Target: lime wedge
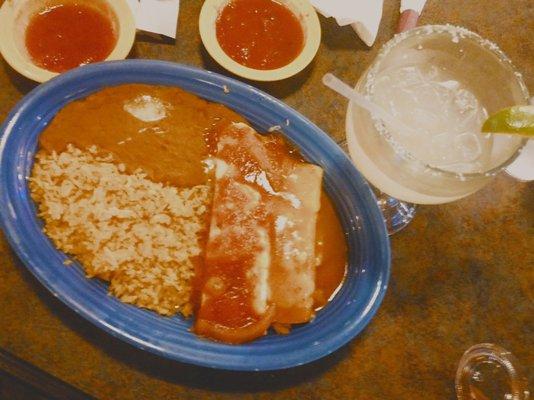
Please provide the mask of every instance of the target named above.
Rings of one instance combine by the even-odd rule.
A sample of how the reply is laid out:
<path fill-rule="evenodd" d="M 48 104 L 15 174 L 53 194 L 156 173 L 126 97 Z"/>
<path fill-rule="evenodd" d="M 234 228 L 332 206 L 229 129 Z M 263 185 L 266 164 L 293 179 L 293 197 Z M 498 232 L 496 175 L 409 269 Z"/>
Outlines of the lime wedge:
<path fill-rule="evenodd" d="M 494 133 L 517 134 L 530 138 L 534 138 L 534 106 L 525 106 L 514 106 L 501 110 L 496 113 L 491 115 L 485 122 L 482 127 L 482 132 L 487 133 Z"/>

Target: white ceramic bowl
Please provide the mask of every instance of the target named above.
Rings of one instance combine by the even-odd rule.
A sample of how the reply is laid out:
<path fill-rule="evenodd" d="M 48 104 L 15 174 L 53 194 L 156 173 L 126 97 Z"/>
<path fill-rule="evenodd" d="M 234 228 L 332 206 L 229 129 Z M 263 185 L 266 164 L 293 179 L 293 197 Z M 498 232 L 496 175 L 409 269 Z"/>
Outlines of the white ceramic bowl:
<path fill-rule="evenodd" d="M 29 79 L 39 82 L 43 82 L 55 77 L 58 73 L 41 68 L 33 63 L 27 51 L 25 44 L 25 32 L 31 16 L 45 6 L 75 2 L 71 0 L 6 0 L 0 9 L 0 52 L 8 64 L 17 71 Z M 117 60 L 126 58 L 134 42 L 136 29 L 133 15 L 130 8 L 125 0 L 77 0 L 76 3 L 86 3 L 99 6 L 109 11 L 116 26 L 117 42 L 114 48 L 106 60 Z"/>
<path fill-rule="evenodd" d="M 226 54 L 218 42 L 216 35 L 216 22 L 219 15 L 222 10 L 231 0 L 206 0 L 201 10 L 199 20 L 199 28 L 202 41 L 209 54 L 222 66 L 229 71 L 239 76 L 249 79 L 259 81 L 273 81 L 285 79 L 296 74 L 302 70 L 312 61 L 316 54 L 320 44 L 321 36 L 321 30 L 317 13 L 308 0 L 276 0 L 290 9 L 297 17 L 301 23 L 304 33 L 304 46 L 302 51 L 292 62 L 285 66 L 277 69 L 269 70 L 260 70 L 247 67 L 242 65 L 235 61 Z"/>

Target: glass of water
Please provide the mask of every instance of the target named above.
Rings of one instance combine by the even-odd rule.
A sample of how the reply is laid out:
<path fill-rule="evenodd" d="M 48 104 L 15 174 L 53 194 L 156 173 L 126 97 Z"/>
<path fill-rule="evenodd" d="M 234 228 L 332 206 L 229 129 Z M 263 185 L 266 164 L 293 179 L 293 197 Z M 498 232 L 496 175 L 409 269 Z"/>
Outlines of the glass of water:
<path fill-rule="evenodd" d="M 348 108 L 346 126 L 348 150 L 355 164 L 371 184 L 384 194 L 378 198 L 391 234 L 403 228 L 414 216 L 414 204 L 440 204 L 460 199 L 482 188 L 498 173 L 515 159 L 526 142 L 523 138 L 511 135 L 483 135 L 479 130 L 488 115 L 508 106 L 528 103 L 529 93 L 523 80 L 506 55 L 493 43 L 466 29 L 447 25 L 432 25 L 419 27 L 397 35 L 382 48 L 377 57 L 357 83 L 355 90 L 382 108 L 399 123 L 386 123 L 351 102 Z"/>

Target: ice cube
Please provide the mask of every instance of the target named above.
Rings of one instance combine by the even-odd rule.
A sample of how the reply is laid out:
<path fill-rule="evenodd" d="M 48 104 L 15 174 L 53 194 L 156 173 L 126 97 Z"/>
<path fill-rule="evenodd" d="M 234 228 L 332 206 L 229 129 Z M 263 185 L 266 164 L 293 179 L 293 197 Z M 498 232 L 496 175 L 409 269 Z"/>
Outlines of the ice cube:
<path fill-rule="evenodd" d="M 475 110 L 479 109 L 479 103 L 475 96 L 469 91 L 464 89 L 461 89 L 454 92 L 455 96 L 454 97 L 454 102 L 457 107 L 461 113 L 467 112 L 468 111 Z"/>
<path fill-rule="evenodd" d="M 459 90 L 460 84 L 458 81 L 454 80 L 448 80 L 446 81 L 436 82 L 436 84 L 448 90 L 449 91 L 462 91 L 460 90 Z"/>
<path fill-rule="evenodd" d="M 465 132 L 455 136 L 453 143 L 456 151 L 460 154 L 462 158 L 461 162 L 472 162 L 477 160 L 481 156 L 482 150 L 478 133 L 469 132 Z"/>
<path fill-rule="evenodd" d="M 457 132 L 468 132 L 466 131 L 478 132 L 480 129 L 480 114 L 478 110 L 470 110 L 464 112 L 459 115 L 456 115 L 456 120 L 457 122 L 455 127 Z"/>
<path fill-rule="evenodd" d="M 479 161 L 482 151 L 480 141 L 476 133 L 469 132 L 465 132 L 458 134 L 450 131 L 446 131 L 433 136 L 430 142 L 430 148 L 426 149 L 420 145 L 420 152 L 424 156 L 427 163 L 444 169 L 457 171 L 459 169 L 467 173 L 466 169 L 471 170 L 475 167 L 468 165 Z"/>
<path fill-rule="evenodd" d="M 424 150 L 428 150 L 428 154 L 425 160 L 430 164 L 437 166 L 439 166 L 456 163 L 460 161 L 458 155 L 453 151 L 452 146 L 454 136 L 449 132 L 444 132 L 433 136 L 430 142 L 430 148 Z"/>

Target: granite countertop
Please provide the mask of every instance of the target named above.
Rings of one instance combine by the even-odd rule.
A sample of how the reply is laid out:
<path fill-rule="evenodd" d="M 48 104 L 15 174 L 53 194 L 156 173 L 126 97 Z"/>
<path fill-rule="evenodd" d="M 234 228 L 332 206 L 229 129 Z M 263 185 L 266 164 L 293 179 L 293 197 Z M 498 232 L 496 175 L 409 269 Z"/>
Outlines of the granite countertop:
<path fill-rule="evenodd" d="M 92 326 L 50 295 L 19 262 L 0 232 L 0 348 L 99 399 L 426 399 L 454 399 L 454 378 L 457 364 L 463 352 L 474 343 L 495 342 L 513 352 L 527 369 L 530 382 L 534 383 L 534 307 L 534 234 L 534 186 L 502 175 L 484 189 L 467 198 L 447 205 L 419 207 L 417 216 L 407 229 L 392 237 L 392 277 L 384 303 L 371 323 L 360 336 L 332 355 L 312 364 L 282 372 L 249 374 L 215 371 L 171 362 L 132 348 Z M 380 46 L 392 36 L 398 17 L 398 1 L 386 0 L 381 29 L 375 46 L 369 50 L 349 28 L 340 28 L 331 20 L 321 18 L 323 33 L 322 45 L 313 64 L 297 76 L 278 83 L 254 84 L 281 99 L 311 119 L 335 138 L 343 138 L 346 101 L 322 87 L 319 80 L 325 72 L 330 71 L 353 84 L 375 56 Z M 534 3 L 530 0 L 429 0 L 420 23 L 448 23 L 464 26 L 498 43 L 523 73 L 529 90 L 534 93 Z M 132 57 L 161 59 L 185 63 L 224 73 L 210 58 L 201 45 L 197 24 L 201 0 L 184 0 L 181 6 L 177 41 L 158 41 L 146 36 L 139 36 Z M 0 121 L 17 101 L 36 85 L 18 75 L 0 57 Z"/>

